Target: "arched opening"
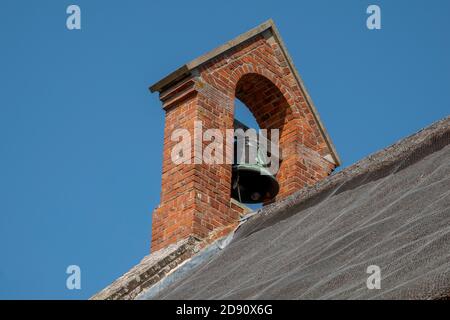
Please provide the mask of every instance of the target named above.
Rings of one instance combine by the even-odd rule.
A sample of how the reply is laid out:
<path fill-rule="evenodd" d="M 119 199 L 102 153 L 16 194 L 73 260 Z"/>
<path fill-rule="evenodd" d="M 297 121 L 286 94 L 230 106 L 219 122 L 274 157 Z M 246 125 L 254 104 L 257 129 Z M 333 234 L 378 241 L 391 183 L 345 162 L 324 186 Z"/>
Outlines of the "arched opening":
<path fill-rule="evenodd" d="M 257 130 L 262 129 L 267 129 L 267 138 L 270 140 L 271 129 L 278 129 L 280 140 L 281 143 L 283 128 L 286 120 L 286 116 L 289 112 L 289 106 L 281 91 L 267 78 L 258 74 L 252 73 L 243 76 L 236 85 L 235 96 L 235 107 L 234 118 L 249 127 Z M 268 203 L 277 192 L 278 194 L 279 186 L 276 180 L 279 172 L 268 177 L 261 177 L 260 174 L 251 175 L 247 175 L 246 187 L 252 187 L 259 192 L 255 193 L 259 195 L 261 190 L 265 195 L 260 197 L 262 202 Z M 232 193 L 236 199 L 236 187 L 239 187 L 239 177 L 235 178 L 239 173 L 240 166 L 233 166 Z M 262 203 L 254 204 L 249 204 L 249 202 L 243 202 L 248 206 L 253 209 L 261 208 Z M 271 158 L 270 149 L 266 149 L 262 148 L 264 154 L 260 158 L 266 157 Z M 253 167 L 255 172 L 259 171 L 258 164 Z M 279 157 L 275 160 L 279 162 Z M 258 144 L 258 152 L 260 151 Z"/>

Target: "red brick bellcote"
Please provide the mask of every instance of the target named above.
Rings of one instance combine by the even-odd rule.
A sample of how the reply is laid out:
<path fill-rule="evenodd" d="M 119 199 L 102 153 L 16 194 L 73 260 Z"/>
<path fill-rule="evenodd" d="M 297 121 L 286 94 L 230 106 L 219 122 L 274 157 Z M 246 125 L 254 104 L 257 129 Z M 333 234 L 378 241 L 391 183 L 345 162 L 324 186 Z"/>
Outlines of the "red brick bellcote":
<path fill-rule="evenodd" d="M 185 127 L 194 138 L 194 121 L 202 121 L 203 129 L 216 128 L 222 130 L 225 138 L 225 130 L 233 128 L 235 97 L 243 102 L 249 109 L 262 129 L 280 129 L 279 141 L 281 156 L 280 168 L 276 177 L 280 185 L 280 190 L 275 201 L 284 198 L 304 187 L 313 184 L 326 177 L 340 164 L 340 160 L 312 102 L 272 20 L 270 20 L 183 66 L 149 88 L 153 92 L 159 92 L 165 114 L 164 143 L 161 198 L 159 207 L 153 212 L 151 250 L 156 251 L 180 240 L 193 236 L 201 239 L 219 237 L 234 228 L 243 210 L 230 196 L 232 171 L 230 164 L 194 164 L 194 153 L 190 164 L 175 164 L 171 158 L 172 149 L 178 142 L 170 140 L 173 130 Z"/>

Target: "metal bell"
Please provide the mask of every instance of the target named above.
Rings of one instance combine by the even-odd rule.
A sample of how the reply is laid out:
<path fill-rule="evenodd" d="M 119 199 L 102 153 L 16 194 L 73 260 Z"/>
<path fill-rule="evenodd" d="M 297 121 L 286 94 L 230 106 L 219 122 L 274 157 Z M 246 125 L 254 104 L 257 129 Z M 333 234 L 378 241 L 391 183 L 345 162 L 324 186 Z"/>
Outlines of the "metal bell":
<path fill-rule="evenodd" d="M 279 185 L 275 177 L 268 171 L 269 164 L 267 156 L 267 150 L 260 145 L 257 139 L 253 139 L 245 135 L 245 141 L 239 142 L 235 137 L 234 146 L 234 161 L 232 167 L 232 197 L 242 203 L 261 203 L 273 199 L 279 191 Z M 242 129 L 246 131 L 248 127 L 235 119 L 234 125 L 234 129 Z M 238 160 L 238 147 L 243 147 L 244 162 Z M 255 157 L 252 162 L 248 157 Z M 257 152 L 250 152 L 251 148 Z"/>

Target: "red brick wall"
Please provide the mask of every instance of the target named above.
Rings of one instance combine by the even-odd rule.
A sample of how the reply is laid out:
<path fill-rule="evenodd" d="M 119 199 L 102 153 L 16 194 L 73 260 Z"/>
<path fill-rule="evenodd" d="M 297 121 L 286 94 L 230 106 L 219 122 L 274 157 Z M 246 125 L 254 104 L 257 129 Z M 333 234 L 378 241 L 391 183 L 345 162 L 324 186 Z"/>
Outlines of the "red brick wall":
<path fill-rule="evenodd" d="M 172 131 L 177 128 L 186 128 L 193 134 L 195 120 L 203 121 L 203 129 L 216 128 L 223 130 L 224 138 L 226 128 L 233 128 L 234 99 L 238 98 L 251 110 L 261 128 L 270 129 L 275 128 L 280 129 L 280 145 L 282 160 L 277 178 L 280 184 L 280 191 L 276 199 L 282 199 L 307 185 L 311 185 L 330 174 L 335 165 L 322 157 L 331 153 L 298 83 L 276 41 L 271 38 L 260 35 L 233 48 L 200 67 L 196 76 L 184 80 L 161 93 L 160 97 L 166 112 L 161 200 L 161 206 L 153 213 L 152 238 L 152 250 L 157 250 L 192 235 L 201 238 L 206 238 L 236 226 L 240 211 L 233 209 L 230 203 L 231 181 L 231 165 L 182 164 L 176 166 L 171 160 L 171 149 L 177 143 L 170 140 Z"/>

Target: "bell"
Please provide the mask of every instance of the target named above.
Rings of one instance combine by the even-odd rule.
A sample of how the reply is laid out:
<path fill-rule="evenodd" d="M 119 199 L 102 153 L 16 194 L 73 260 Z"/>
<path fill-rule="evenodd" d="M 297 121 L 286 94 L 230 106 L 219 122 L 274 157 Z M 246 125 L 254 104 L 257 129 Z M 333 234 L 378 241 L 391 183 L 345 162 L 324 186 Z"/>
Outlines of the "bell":
<path fill-rule="evenodd" d="M 235 138 L 234 145 L 234 161 L 232 167 L 232 197 L 242 203 L 261 203 L 273 199 L 277 194 L 279 190 L 279 185 L 277 181 L 267 168 L 269 165 L 267 157 L 267 150 L 260 145 L 257 140 L 245 135 L 243 142 L 239 143 L 237 138 Z M 234 129 L 242 129 L 245 131 L 249 128 L 235 119 Z M 238 147 L 243 148 L 244 161 L 238 161 Z M 248 157 L 254 157 L 253 161 Z M 255 152 L 251 152 L 252 147 Z"/>

